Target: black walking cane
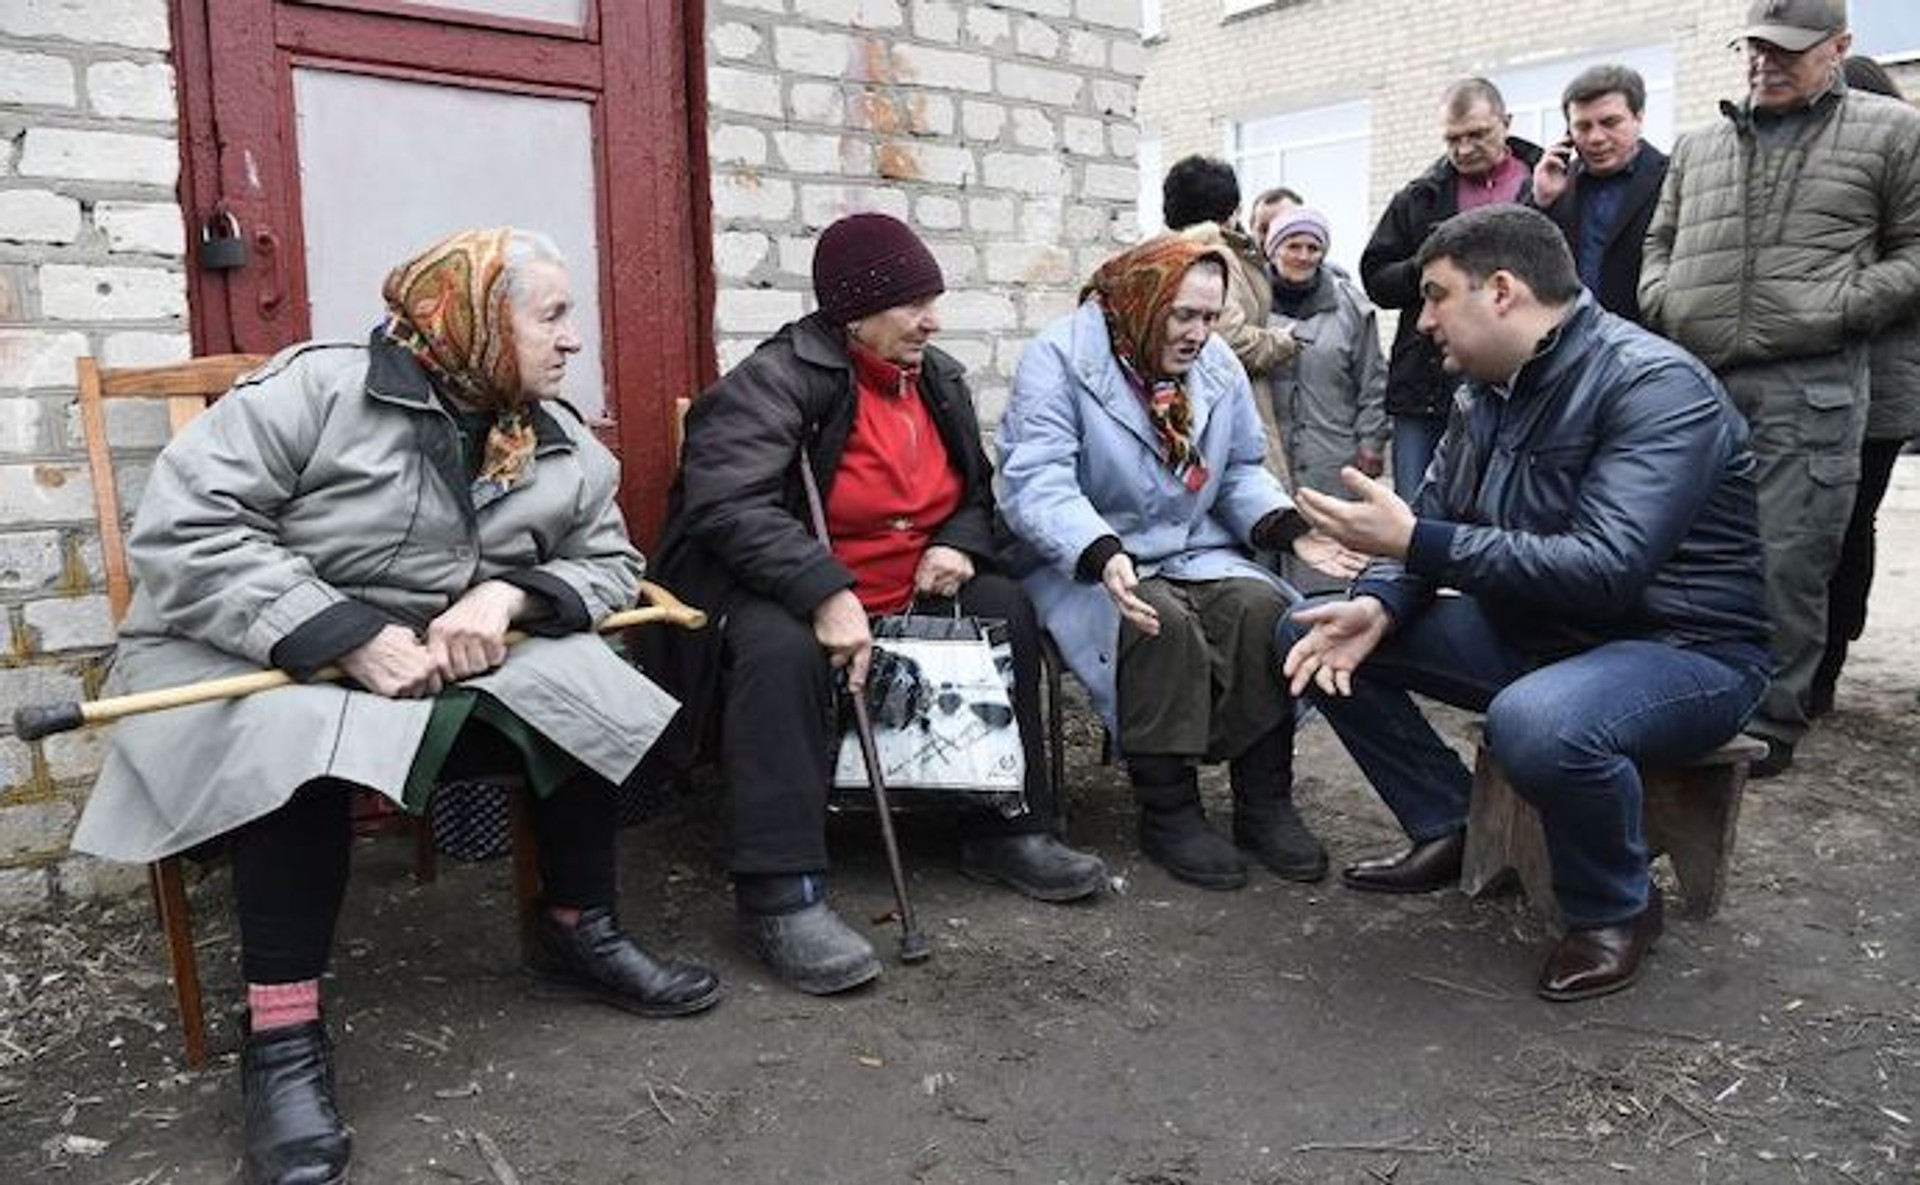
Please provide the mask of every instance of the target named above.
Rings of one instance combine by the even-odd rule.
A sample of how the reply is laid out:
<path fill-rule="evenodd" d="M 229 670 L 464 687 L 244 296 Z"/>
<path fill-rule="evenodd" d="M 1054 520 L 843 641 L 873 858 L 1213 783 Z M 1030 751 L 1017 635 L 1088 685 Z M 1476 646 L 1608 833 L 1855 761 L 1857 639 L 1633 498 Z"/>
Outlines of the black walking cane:
<path fill-rule="evenodd" d="M 864 691 L 848 693 L 853 708 L 855 727 L 875 804 L 884 851 L 887 859 L 901 930 L 899 945 L 901 962 L 909 964 L 921 962 L 931 958 L 933 951 L 927 939 L 917 926 L 910 901 L 867 700 Z M 821 496 L 811 468 L 809 452 L 804 445 L 800 448 L 799 465 L 815 534 L 823 546 L 831 547 Z"/>

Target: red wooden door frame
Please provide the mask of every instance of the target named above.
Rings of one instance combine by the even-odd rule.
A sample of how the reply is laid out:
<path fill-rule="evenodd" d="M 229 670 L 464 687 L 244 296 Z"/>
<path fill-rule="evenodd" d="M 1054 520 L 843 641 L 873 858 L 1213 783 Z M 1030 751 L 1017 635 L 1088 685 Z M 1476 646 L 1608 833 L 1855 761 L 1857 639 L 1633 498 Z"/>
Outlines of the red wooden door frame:
<path fill-rule="evenodd" d="M 195 353 L 267 350 L 308 336 L 290 69 L 294 61 L 323 61 L 383 74 L 459 76 L 504 89 L 551 93 L 556 88 L 593 98 L 603 329 L 609 422 L 600 431 L 623 460 L 621 500 L 637 539 L 651 540 L 659 526 L 674 462 L 669 446 L 674 400 L 713 381 L 711 225 L 704 111 L 704 3 L 667 0 L 601 0 L 585 34 L 552 37 L 507 20 L 486 27 L 372 12 L 370 3 L 302 4 L 273 0 L 175 0 L 172 11 L 182 118 L 182 207 L 193 230 L 222 202 L 239 220 L 254 258 L 242 272 L 210 272 L 188 263 L 188 285 Z"/>

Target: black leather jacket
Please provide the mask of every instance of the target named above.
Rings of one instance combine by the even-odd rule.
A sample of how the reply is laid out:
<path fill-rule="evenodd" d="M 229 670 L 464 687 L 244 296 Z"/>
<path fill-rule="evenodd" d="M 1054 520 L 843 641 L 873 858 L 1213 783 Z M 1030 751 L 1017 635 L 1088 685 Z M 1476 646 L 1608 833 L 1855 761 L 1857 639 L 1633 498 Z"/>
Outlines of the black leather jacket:
<path fill-rule="evenodd" d="M 1734 664 L 1765 666 L 1768 629 L 1763 600 L 1763 554 L 1756 524 L 1755 466 L 1744 421 L 1709 370 L 1677 346 L 1603 310 L 1583 291 L 1569 317 L 1519 373 L 1509 395 L 1470 381 L 1457 401 L 1430 475 L 1412 500 L 1417 523 L 1405 563 L 1378 560 L 1355 585 L 1355 595 L 1377 595 L 1398 622 L 1418 612 L 1441 584 L 1473 596 L 1500 630 L 1546 661 L 1613 640 L 1643 638 L 1706 651 Z"/>

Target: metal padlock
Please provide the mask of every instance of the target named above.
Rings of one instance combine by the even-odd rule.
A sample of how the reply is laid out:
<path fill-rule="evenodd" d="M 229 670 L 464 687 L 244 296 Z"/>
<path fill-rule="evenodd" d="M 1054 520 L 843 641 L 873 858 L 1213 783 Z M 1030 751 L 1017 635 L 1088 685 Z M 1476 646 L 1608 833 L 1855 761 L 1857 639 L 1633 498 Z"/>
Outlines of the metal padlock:
<path fill-rule="evenodd" d="M 231 211 L 222 206 L 217 208 L 203 225 L 198 257 L 200 266 L 209 270 L 234 270 L 246 266 L 249 256 L 247 243 L 241 235 L 240 224 Z"/>

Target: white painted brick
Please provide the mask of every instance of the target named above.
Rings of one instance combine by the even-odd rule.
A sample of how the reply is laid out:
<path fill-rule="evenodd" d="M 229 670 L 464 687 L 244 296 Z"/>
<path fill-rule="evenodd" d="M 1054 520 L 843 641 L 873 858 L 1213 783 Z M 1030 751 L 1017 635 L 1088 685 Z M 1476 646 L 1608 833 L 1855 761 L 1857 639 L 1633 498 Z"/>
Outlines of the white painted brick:
<path fill-rule="evenodd" d="M 914 204 L 914 219 L 917 224 L 929 230 L 959 230 L 964 224 L 964 208 L 960 200 L 955 196 L 944 194 L 927 194 L 919 197 Z"/>
<path fill-rule="evenodd" d="M 1089 198 L 1104 198 L 1119 201 L 1132 201 L 1138 197 L 1138 168 L 1133 165 L 1112 165 L 1087 163 L 1081 193 Z"/>
<path fill-rule="evenodd" d="M 37 593 L 53 587 L 60 579 L 64 569 L 61 542 L 57 532 L 37 530 L 17 533 L 0 534 L 0 593 L 12 595 Z"/>
<path fill-rule="evenodd" d="M 0 6 L 0 33 L 10 33 L 22 37 L 50 37 L 96 45 L 124 45 L 139 49 L 166 49 L 169 43 L 167 31 L 167 5 L 148 0 L 9 0 Z"/>
<path fill-rule="evenodd" d="M 729 334 L 770 334 L 788 322 L 802 316 L 804 311 L 802 296 L 799 292 L 764 289 L 723 288 L 716 295 L 715 321 L 717 330 Z"/>
<path fill-rule="evenodd" d="M 0 50 L 0 103 L 73 108 L 78 102 L 73 66 L 65 59 L 49 55 Z"/>
<path fill-rule="evenodd" d="M 755 337 L 724 338 L 717 346 L 717 362 L 720 372 L 724 373 L 736 367 L 754 352 L 762 339 Z"/>
<path fill-rule="evenodd" d="M 184 360 L 191 356 L 191 340 L 188 334 L 138 330 L 111 333 L 105 338 L 102 351 L 104 366 L 116 367 L 161 365 Z"/>
<path fill-rule="evenodd" d="M 45 264 L 40 270 L 42 310 L 50 320 L 147 320 L 184 317 L 186 313 L 184 277 L 179 273 L 154 268 L 112 267 L 60 264 Z"/>
<path fill-rule="evenodd" d="M 1065 17 L 1071 15 L 1071 0 L 998 0 L 998 7 L 1038 16 L 1055 17 Z"/>
<path fill-rule="evenodd" d="M 0 240 L 52 244 L 69 244 L 78 238 L 81 226 L 81 210 L 78 200 L 47 190 L 24 189 L 0 191 Z"/>
<path fill-rule="evenodd" d="M 0 464 L 0 523 L 90 523 L 93 518 L 93 501 L 90 482 L 84 465 L 47 463 L 43 464 Z"/>
<path fill-rule="evenodd" d="M 873 149 L 868 143 L 847 136 L 790 131 L 780 131 L 774 135 L 774 146 L 780 160 L 786 169 L 801 173 L 830 174 L 870 174 L 873 162 Z"/>
<path fill-rule="evenodd" d="M 75 385 L 75 360 L 89 352 L 85 335 L 75 332 L 57 332 L 33 328 L 0 328 L 0 387 L 23 390 L 52 387 L 71 388 Z"/>
<path fill-rule="evenodd" d="M 172 435 L 164 403 L 158 400 L 108 400 L 105 405 L 109 446 L 115 449 L 157 450 L 165 445 Z M 84 448 L 84 430 L 77 399 L 66 404 L 64 424 L 65 439 L 76 451 Z"/>
<path fill-rule="evenodd" d="M 1078 102 L 1087 81 L 1079 75 L 1056 69 L 1002 61 L 997 66 L 998 91 L 1002 96 L 1057 106 L 1071 106 Z"/>
<path fill-rule="evenodd" d="M 1139 0 L 1076 0 L 1076 16 L 1087 23 L 1103 25 L 1115 28 L 1137 31 L 1140 25 L 1140 9 Z"/>
<path fill-rule="evenodd" d="M 1010 232 L 1014 229 L 1017 208 L 1013 198 L 1002 196 L 981 196 L 968 199 L 969 221 L 976 232 L 996 233 Z"/>
<path fill-rule="evenodd" d="M 994 89 L 992 59 L 982 54 L 933 49 L 915 45 L 901 44 L 894 47 L 892 57 L 894 69 L 899 81 L 975 93 L 988 93 Z"/>
<path fill-rule="evenodd" d="M 966 149 L 919 143 L 894 143 L 881 146 L 878 157 L 879 171 L 882 177 L 898 181 L 925 181 L 942 186 L 963 188 L 972 183 L 977 176 L 977 167 L 972 153 Z"/>
<path fill-rule="evenodd" d="M 17 868 L 13 869 L 0 869 L 0 915 L 15 916 L 23 915 L 45 908 L 49 903 L 51 895 L 51 884 L 48 871 L 41 868 Z M 0 821 L 5 818 L 5 808 L 0 808 Z M 6 13 L 8 6 L 0 5 L 0 13 Z"/>
<path fill-rule="evenodd" d="M 1021 327 L 1027 332 L 1038 333 L 1055 322 L 1071 314 L 1078 305 L 1078 294 L 1076 288 L 1052 291 L 1036 289 L 1024 294 Z M 1011 375 L 1014 371 L 1021 349 L 1020 345 L 1003 338 L 1000 359 L 1004 372 Z M 1077 278 L 1090 278 L 1095 268 L 1081 268 Z"/>
<path fill-rule="evenodd" d="M 1009 398 L 1009 389 L 1003 384 L 980 383 L 972 386 L 975 408 L 983 429 L 989 432 L 996 428 L 1004 417 Z"/>
<path fill-rule="evenodd" d="M 93 181 L 113 181 L 171 187 L 178 181 L 178 150 L 175 140 L 154 136 L 47 127 L 28 127 L 17 170 L 21 175 Z"/>
<path fill-rule="evenodd" d="M 871 131 L 882 136 L 898 135 L 905 130 L 911 120 L 891 90 L 863 89 L 849 95 L 843 115 L 832 122 L 850 129 Z"/>
<path fill-rule="evenodd" d="M 944 137 L 952 134 L 955 126 L 955 105 L 952 99 L 944 95 L 917 91 L 907 97 L 906 107 L 908 127 L 915 135 Z"/>
<path fill-rule="evenodd" d="M 761 166 L 767 161 L 767 136 L 760 129 L 731 123 L 712 130 L 709 140 L 710 159 L 718 165 Z"/>
<path fill-rule="evenodd" d="M 983 162 L 985 179 L 988 186 L 1023 193 L 1058 193 L 1064 190 L 1066 182 L 1066 166 L 1054 156 L 994 152 L 985 154 Z"/>
<path fill-rule="evenodd" d="M 75 597 L 31 602 L 24 607 L 23 614 L 26 626 L 36 634 L 40 651 L 51 653 L 90 648 L 99 649 L 112 645 L 115 633 L 106 598 L 102 596 Z"/>
<path fill-rule="evenodd" d="M 159 254 L 180 257 L 185 254 L 185 232 L 179 207 L 170 203 L 153 203 L 102 201 L 95 205 L 94 223 L 105 233 L 111 252 Z"/>
<path fill-rule="evenodd" d="M 708 69 L 708 97 L 710 106 L 720 111 L 779 119 L 782 113 L 779 76 L 770 74 L 716 66 Z"/>
<path fill-rule="evenodd" d="M 709 32 L 708 42 L 719 59 L 732 61 L 750 58 L 757 54 L 764 40 L 761 32 L 752 26 L 735 22 L 726 22 L 715 27 Z"/>
<path fill-rule="evenodd" d="M 1132 159 L 1136 157 L 1139 149 L 1140 134 L 1138 125 L 1131 122 L 1112 122 L 1107 125 L 1109 142 L 1113 155 L 1124 159 Z"/>
<path fill-rule="evenodd" d="M 943 277 L 949 289 L 966 286 L 976 278 L 978 271 L 978 250 L 972 246 L 964 243 L 937 243 L 929 243 L 929 248 L 941 268 Z"/>
<path fill-rule="evenodd" d="M 1076 249 L 1076 274 L 1089 278 L 1109 258 L 1115 253 L 1111 248 L 1090 246 Z M 1128 236 L 1129 245 L 1135 240 L 1134 236 Z"/>
<path fill-rule="evenodd" d="M 781 71 L 807 75 L 838 78 L 848 76 L 855 61 L 853 40 L 844 34 L 819 32 L 806 28 L 782 26 L 774 29 L 774 62 Z"/>
<path fill-rule="evenodd" d="M 75 701 L 83 698 L 83 682 L 75 675 L 57 666 L 26 666 L 0 670 L 0 719 L 10 720 L 17 709 L 22 706 Z"/>
<path fill-rule="evenodd" d="M 999 104 L 978 100 L 968 99 L 962 101 L 962 129 L 968 141 L 977 143 L 988 142 L 998 139 L 1008 120 L 1007 109 Z"/>
<path fill-rule="evenodd" d="M 1017 24 L 1015 42 L 1017 51 L 1023 55 L 1048 59 L 1057 58 L 1061 47 L 1061 37 L 1048 23 L 1040 20 L 1024 18 Z"/>
<path fill-rule="evenodd" d="M 984 371 L 991 366 L 993 347 L 991 342 L 978 339 L 961 337 L 950 337 L 942 335 L 937 342 L 938 347 L 956 359 L 969 371 Z"/>
<path fill-rule="evenodd" d="M 1136 37 L 1124 36 L 1113 39 L 1110 48 L 1110 65 L 1114 72 L 1135 78 L 1143 77 L 1147 71 L 1149 59 L 1147 50 Z"/>
<path fill-rule="evenodd" d="M 792 117 L 800 122 L 838 126 L 846 119 L 847 100 L 840 87 L 834 84 L 801 81 L 792 83 L 788 93 L 788 110 Z"/>
<path fill-rule="evenodd" d="M 1057 146 L 1057 136 L 1053 120 L 1045 113 L 1034 108 L 1020 107 L 1012 111 L 1013 138 L 1016 145 L 1025 148 L 1050 151 Z"/>
<path fill-rule="evenodd" d="M 811 277 L 811 267 L 816 241 L 812 236 L 781 237 L 777 243 L 778 266 L 781 272 L 794 276 Z"/>
<path fill-rule="evenodd" d="M 725 279 L 741 279 L 753 272 L 768 257 L 769 239 L 765 234 L 734 231 L 725 231 L 715 235 L 714 250 L 714 261 L 716 272 Z"/>
<path fill-rule="evenodd" d="M 146 871 L 143 865 L 108 861 L 77 853 L 61 861 L 55 868 L 60 897 L 71 899 L 113 899 L 131 896 L 146 886 Z"/>
<path fill-rule="evenodd" d="M 909 198 L 899 188 L 849 185 L 841 186 L 809 185 L 801 188 L 800 203 L 803 226 L 813 229 L 822 229 L 845 215 L 858 212 L 877 211 L 905 220 L 909 214 Z"/>
<path fill-rule="evenodd" d="M 94 63 L 87 70 L 87 89 L 90 106 L 98 114 L 112 118 L 177 121 L 179 114 L 175 99 L 172 67 L 165 62 L 145 63 L 115 61 Z"/>
<path fill-rule="evenodd" d="M 995 333 L 1013 329 L 1018 321 L 1012 299 L 999 293 L 976 291 L 950 291 L 944 295 L 938 307 L 944 327 L 953 333 Z"/>
<path fill-rule="evenodd" d="M 1099 156 L 1105 153 L 1105 126 L 1103 122 L 1093 118 L 1069 115 L 1062 118 L 1062 134 L 1064 145 L 1068 152 L 1082 156 Z"/>
<path fill-rule="evenodd" d="M 959 38 L 960 19 L 957 6 L 947 0 L 913 0 L 911 7 L 914 32 L 923 39 L 944 44 L 955 44 Z"/>
<path fill-rule="evenodd" d="M 50 799 L 12 805 L 5 810 L 6 827 L 0 829 L 0 860 L 60 852 L 64 848 L 77 817 L 76 804 L 62 799 Z"/>
<path fill-rule="evenodd" d="M 1080 244 L 1099 242 L 1107 237 L 1113 219 L 1109 209 L 1088 205 L 1072 205 L 1065 210 L 1063 224 L 1066 239 L 1071 243 Z"/>
<path fill-rule="evenodd" d="M 786 0 L 725 0 L 721 7 L 732 9 L 742 9 L 777 14 L 783 14 L 787 12 Z"/>
<path fill-rule="evenodd" d="M 1073 260 L 1067 249 L 1048 243 L 1003 243 L 989 243 L 985 250 L 985 270 L 987 280 L 992 283 L 1065 284 L 1071 282 L 1075 275 Z"/>
<path fill-rule="evenodd" d="M 795 188 L 792 182 L 778 177 L 767 177 L 752 173 L 716 173 L 711 184 L 715 215 L 719 220 L 738 219 L 754 221 L 784 221 L 791 218 L 794 207 Z"/>
<path fill-rule="evenodd" d="M 34 455 L 44 451 L 46 446 L 42 436 L 43 408 L 41 401 L 28 397 L 10 395 L 0 398 L 0 453 L 16 455 Z"/>
<path fill-rule="evenodd" d="M 800 17 L 829 24 L 871 29 L 891 29 L 901 27 L 904 22 L 903 6 L 896 0 L 795 0 L 795 13 Z"/>
<path fill-rule="evenodd" d="M 983 48 L 998 48 L 1011 36 L 1011 20 L 1006 13 L 982 4 L 969 4 L 966 10 L 964 26 L 967 40 Z"/>
<path fill-rule="evenodd" d="M 1083 68 L 1102 69 L 1106 67 L 1109 49 L 1109 38 L 1092 30 L 1074 29 L 1069 32 L 1067 39 L 1066 59 L 1069 64 Z"/>
<path fill-rule="evenodd" d="M 1105 114 L 1119 116 L 1130 119 L 1134 117 L 1137 98 L 1137 88 L 1131 84 L 1096 78 L 1090 85 L 1094 108 Z"/>

